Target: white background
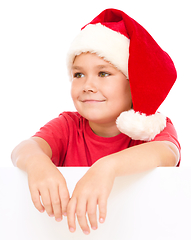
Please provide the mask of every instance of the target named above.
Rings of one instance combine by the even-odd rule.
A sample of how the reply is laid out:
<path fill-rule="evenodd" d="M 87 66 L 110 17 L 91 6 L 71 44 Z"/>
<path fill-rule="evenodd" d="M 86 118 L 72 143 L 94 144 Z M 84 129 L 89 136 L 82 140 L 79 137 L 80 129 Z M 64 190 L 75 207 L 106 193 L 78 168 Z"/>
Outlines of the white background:
<path fill-rule="evenodd" d="M 71 110 L 75 110 L 70 96 L 70 84 L 67 74 L 65 60 L 68 48 L 71 42 L 80 30 L 80 28 L 89 22 L 103 10 L 106 8 L 117 8 L 124 11 L 147 29 L 163 49 L 168 52 L 174 62 L 178 72 L 178 77 L 177 81 L 169 95 L 161 107 L 160 111 L 171 118 L 176 128 L 182 148 L 182 161 L 181 166 L 191 166 L 190 147 L 190 138 L 191 132 L 189 124 L 191 120 L 190 108 L 191 98 L 190 88 L 191 48 L 190 46 L 191 42 L 190 25 L 191 21 L 190 8 L 190 2 L 186 0 L 179 1 L 167 0 L 156 1 L 150 0 L 110 0 L 98 1 L 82 0 L 78 1 L 52 0 L 0 0 L 0 105 L 0 167 L 7 166 L 12 166 L 10 155 L 13 148 L 21 141 L 28 138 L 36 132 L 40 127 L 63 111 Z"/>

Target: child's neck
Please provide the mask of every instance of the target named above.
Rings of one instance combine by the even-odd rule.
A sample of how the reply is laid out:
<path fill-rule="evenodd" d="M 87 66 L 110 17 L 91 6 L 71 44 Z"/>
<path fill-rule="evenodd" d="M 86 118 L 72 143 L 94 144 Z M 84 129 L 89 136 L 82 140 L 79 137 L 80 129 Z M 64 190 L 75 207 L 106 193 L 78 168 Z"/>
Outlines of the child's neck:
<path fill-rule="evenodd" d="M 89 121 L 89 125 L 93 132 L 97 135 L 103 137 L 113 137 L 119 135 L 121 133 L 118 129 L 115 123 L 113 124 L 99 124 L 92 122 Z"/>

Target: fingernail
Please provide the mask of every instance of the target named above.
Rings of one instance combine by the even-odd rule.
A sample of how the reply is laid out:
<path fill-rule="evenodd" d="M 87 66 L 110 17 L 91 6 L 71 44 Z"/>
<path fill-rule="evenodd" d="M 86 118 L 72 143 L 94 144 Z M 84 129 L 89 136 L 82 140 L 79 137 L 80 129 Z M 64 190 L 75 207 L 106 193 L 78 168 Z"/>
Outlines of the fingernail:
<path fill-rule="evenodd" d="M 89 231 L 84 231 L 83 230 L 84 234 L 88 235 L 89 233 Z"/>
<path fill-rule="evenodd" d="M 51 214 L 48 216 L 53 217 L 54 217 L 54 214 Z"/>
<path fill-rule="evenodd" d="M 57 218 L 56 221 L 58 222 L 62 221 L 62 218 Z"/>
<path fill-rule="evenodd" d="M 65 212 L 64 211 L 63 216 L 67 216 L 67 212 Z"/>
<path fill-rule="evenodd" d="M 74 232 L 75 230 L 75 229 L 71 227 L 69 228 L 70 232 Z"/>
<path fill-rule="evenodd" d="M 102 218 L 101 217 L 99 221 L 101 222 L 99 223 L 104 223 L 104 219 Z"/>
<path fill-rule="evenodd" d="M 91 228 L 94 230 L 96 230 L 98 228 L 94 226 L 94 227 Z"/>

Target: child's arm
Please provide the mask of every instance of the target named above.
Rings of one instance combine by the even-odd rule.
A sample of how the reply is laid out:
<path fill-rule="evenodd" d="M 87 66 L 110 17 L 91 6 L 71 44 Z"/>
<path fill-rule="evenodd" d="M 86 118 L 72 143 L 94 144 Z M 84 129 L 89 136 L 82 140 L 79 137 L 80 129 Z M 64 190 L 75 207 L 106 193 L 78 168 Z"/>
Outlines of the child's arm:
<path fill-rule="evenodd" d="M 69 199 L 69 195 L 65 180 L 63 176 L 60 172 L 52 162 L 51 160 L 52 152 L 50 147 L 46 141 L 41 138 L 34 137 L 22 142 L 13 150 L 12 155 L 12 159 L 13 163 L 23 170 L 27 172 L 28 176 L 29 187 L 31 194 L 32 200 L 35 206 L 40 212 L 44 212 L 45 209 L 49 216 L 55 216 L 56 221 L 60 221 L 62 219 L 62 215 L 65 215 L 67 206 Z M 40 195 L 42 200 L 43 204 L 42 206 L 40 199 Z"/>
<path fill-rule="evenodd" d="M 97 218 L 96 214 L 97 204 L 99 208 L 99 221 L 104 222 L 106 214 L 107 199 L 109 195 L 112 188 L 115 177 L 130 174 L 138 173 L 152 169 L 161 166 L 175 166 L 178 162 L 179 157 L 179 153 L 177 147 L 173 143 L 166 141 L 160 142 L 150 142 L 135 146 L 105 157 L 97 161 L 87 172 L 77 184 L 67 208 L 67 213 L 69 229 L 73 232 L 76 228 L 75 221 L 75 213 L 77 216 L 78 222 L 85 234 L 88 234 L 90 231 L 87 221 L 86 214 L 87 212 L 89 220 L 92 229 L 97 229 Z"/>

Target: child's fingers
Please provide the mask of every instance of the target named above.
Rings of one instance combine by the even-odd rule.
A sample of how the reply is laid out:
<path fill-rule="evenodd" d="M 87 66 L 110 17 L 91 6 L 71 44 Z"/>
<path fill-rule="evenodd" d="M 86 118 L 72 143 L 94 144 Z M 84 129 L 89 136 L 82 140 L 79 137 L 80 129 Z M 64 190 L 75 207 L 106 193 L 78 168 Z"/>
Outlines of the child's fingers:
<path fill-rule="evenodd" d="M 98 226 L 97 225 L 97 199 L 95 198 L 93 198 L 89 200 L 87 206 L 87 212 L 90 224 L 92 229 L 95 230 L 96 230 Z"/>
<path fill-rule="evenodd" d="M 59 185 L 59 191 L 61 203 L 62 215 L 66 216 L 67 214 L 67 206 L 70 198 L 68 190 L 66 186 Z"/>
<path fill-rule="evenodd" d="M 104 222 L 106 217 L 107 211 L 107 199 L 103 197 L 98 200 L 99 212 L 99 222 L 102 223 Z"/>
<path fill-rule="evenodd" d="M 73 198 L 69 201 L 67 208 L 67 217 L 68 225 L 70 232 L 74 232 L 76 229 L 75 215 L 76 209 L 76 200 L 77 199 Z"/>
<path fill-rule="evenodd" d="M 81 199 L 78 203 L 76 198 L 72 198 L 68 204 L 67 211 L 67 217 L 69 230 L 72 232 L 74 232 L 76 228 L 75 217 L 75 212 L 80 226 L 82 230 L 85 234 L 89 234 L 90 232 L 90 230 L 87 222 L 86 213 L 86 201 L 82 200 Z"/>
<path fill-rule="evenodd" d="M 76 214 L 78 221 L 79 224 L 82 230 L 85 234 L 89 234 L 90 233 L 90 229 L 88 225 L 86 214 L 86 207 L 87 203 L 85 198 L 79 198 L 79 200 L 77 202 L 76 210 Z"/>
<path fill-rule="evenodd" d="M 56 221 L 61 221 L 62 219 L 62 213 L 61 202 L 59 194 L 59 190 L 58 186 L 53 186 L 50 190 L 50 194 L 52 207 L 54 216 Z"/>
<path fill-rule="evenodd" d="M 30 188 L 31 196 L 31 198 L 34 205 L 38 211 L 43 212 L 44 212 L 45 209 L 41 202 L 40 198 L 40 194 L 38 190 L 39 189 L 35 189 L 31 190 Z"/>
<path fill-rule="evenodd" d="M 54 216 L 54 214 L 51 201 L 49 190 L 46 188 L 44 189 L 40 192 L 41 194 L 41 196 L 42 202 L 47 213 L 50 217 Z"/>

